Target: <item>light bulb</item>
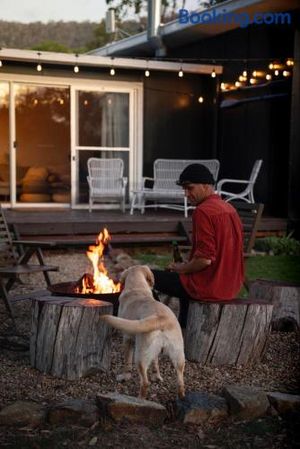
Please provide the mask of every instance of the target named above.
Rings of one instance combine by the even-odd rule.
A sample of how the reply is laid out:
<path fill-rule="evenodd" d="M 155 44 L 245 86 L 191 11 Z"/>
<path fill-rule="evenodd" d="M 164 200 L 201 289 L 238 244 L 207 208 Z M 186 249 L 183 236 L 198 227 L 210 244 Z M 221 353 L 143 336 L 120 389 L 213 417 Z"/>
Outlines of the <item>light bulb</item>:
<path fill-rule="evenodd" d="M 275 76 L 279 76 L 279 70 L 275 70 L 274 72 Z"/>
<path fill-rule="evenodd" d="M 267 74 L 266 76 L 266 80 L 270 81 L 272 79 L 272 75 L 271 74 Z"/>
<path fill-rule="evenodd" d="M 201 96 L 199 96 L 198 101 L 199 103 L 203 103 L 204 102 L 204 98 Z"/>
<path fill-rule="evenodd" d="M 283 70 L 283 76 L 286 77 L 290 76 L 291 72 L 285 70 L 284 72 Z"/>
<path fill-rule="evenodd" d="M 150 77 L 150 72 L 147 68 L 147 70 L 145 70 L 145 77 Z"/>
<path fill-rule="evenodd" d="M 115 70 L 116 69 L 112 68 L 110 70 L 110 75 L 113 76 L 115 75 Z"/>
<path fill-rule="evenodd" d="M 243 77 L 246 78 L 247 78 L 247 72 L 245 69 L 242 74 Z"/>
<path fill-rule="evenodd" d="M 222 81 L 220 88 L 221 86 L 221 90 L 223 91 L 226 90 L 226 84 L 223 82 Z"/>
<path fill-rule="evenodd" d="M 1 68 L 3 64 L 1 60 L 0 61 L 0 66 Z"/>
<path fill-rule="evenodd" d="M 237 81 L 235 83 L 235 87 L 238 87 L 236 88 L 241 87 L 241 82 Z"/>
<path fill-rule="evenodd" d="M 36 69 L 39 73 L 40 72 L 42 71 L 42 65 L 41 64 L 37 64 Z"/>
<path fill-rule="evenodd" d="M 289 58 L 288 60 L 287 58 L 286 65 L 291 66 L 295 65 L 294 64 L 294 61 L 293 60 Z"/>
<path fill-rule="evenodd" d="M 214 68 L 213 71 L 211 73 L 211 77 L 214 78 L 216 77 L 216 73 Z"/>
<path fill-rule="evenodd" d="M 182 78 L 184 75 L 183 71 L 181 68 L 178 73 L 178 77 Z"/>
<path fill-rule="evenodd" d="M 79 69 L 78 65 L 75 65 L 73 71 L 74 69 L 74 73 L 79 73 Z"/>

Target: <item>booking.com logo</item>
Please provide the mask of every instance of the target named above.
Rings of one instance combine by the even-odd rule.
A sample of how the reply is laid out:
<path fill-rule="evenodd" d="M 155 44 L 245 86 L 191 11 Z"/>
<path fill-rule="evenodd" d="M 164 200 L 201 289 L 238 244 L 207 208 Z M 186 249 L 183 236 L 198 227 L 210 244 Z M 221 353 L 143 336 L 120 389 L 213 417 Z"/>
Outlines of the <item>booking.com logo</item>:
<path fill-rule="evenodd" d="M 247 12 L 238 13 L 232 12 L 228 12 L 224 9 L 222 13 L 217 14 L 215 10 L 208 12 L 203 12 L 189 11 L 186 9 L 180 9 L 178 12 L 178 20 L 180 24 L 235 24 L 239 25 L 241 28 L 245 28 L 251 24 L 262 25 L 286 25 L 286 24 L 290 25 L 292 21 L 291 14 L 287 12 L 281 13 L 266 12 L 264 13 L 255 13 L 252 18 Z"/>

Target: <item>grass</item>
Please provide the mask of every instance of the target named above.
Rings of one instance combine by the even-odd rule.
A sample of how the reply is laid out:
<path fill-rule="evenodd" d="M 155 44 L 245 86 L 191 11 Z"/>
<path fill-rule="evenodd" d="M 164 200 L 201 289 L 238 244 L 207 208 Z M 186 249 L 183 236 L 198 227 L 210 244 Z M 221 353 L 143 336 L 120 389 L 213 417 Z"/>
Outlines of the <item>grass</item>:
<path fill-rule="evenodd" d="M 277 256 L 269 256 L 254 256 L 249 258 L 246 262 L 246 273 L 249 280 L 261 278 L 272 280 L 278 280 L 294 282 L 300 282 L 300 256 L 294 256 L 283 255 Z M 137 253 L 134 257 L 142 263 L 149 265 L 155 265 L 159 268 L 164 269 L 171 260 L 171 256 L 169 254 L 161 255 L 150 253 Z"/>

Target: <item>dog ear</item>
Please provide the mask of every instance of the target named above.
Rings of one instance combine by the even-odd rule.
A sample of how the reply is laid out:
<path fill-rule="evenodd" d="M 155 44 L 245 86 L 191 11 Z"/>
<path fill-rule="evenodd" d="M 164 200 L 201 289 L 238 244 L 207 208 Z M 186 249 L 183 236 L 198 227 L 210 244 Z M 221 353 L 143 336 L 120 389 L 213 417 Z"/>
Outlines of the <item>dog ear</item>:
<path fill-rule="evenodd" d="M 146 279 L 150 287 L 153 288 L 155 281 L 153 273 L 148 266 L 145 265 L 143 266 L 144 270 Z"/>

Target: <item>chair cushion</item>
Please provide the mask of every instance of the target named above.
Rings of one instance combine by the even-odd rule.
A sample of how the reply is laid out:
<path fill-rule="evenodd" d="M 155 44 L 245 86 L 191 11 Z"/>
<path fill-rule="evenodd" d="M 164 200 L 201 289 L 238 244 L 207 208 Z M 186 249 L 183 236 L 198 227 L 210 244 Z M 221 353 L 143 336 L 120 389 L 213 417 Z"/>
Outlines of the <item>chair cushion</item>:
<path fill-rule="evenodd" d="M 51 197 L 49 194 L 41 193 L 24 193 L 20 195 L 20 201 L 23 202 L 34 202 L 32 203 L 39 202 L 49 202 L 51 201 Z"/>

